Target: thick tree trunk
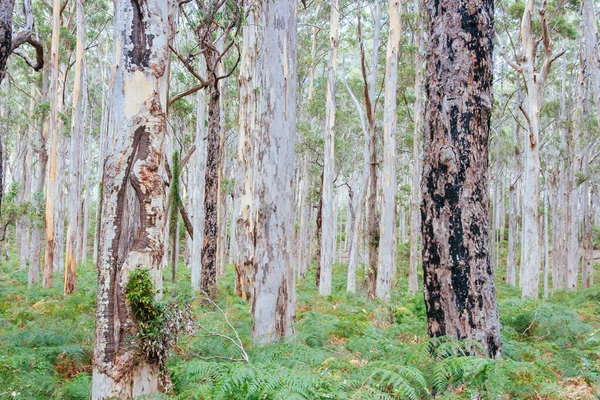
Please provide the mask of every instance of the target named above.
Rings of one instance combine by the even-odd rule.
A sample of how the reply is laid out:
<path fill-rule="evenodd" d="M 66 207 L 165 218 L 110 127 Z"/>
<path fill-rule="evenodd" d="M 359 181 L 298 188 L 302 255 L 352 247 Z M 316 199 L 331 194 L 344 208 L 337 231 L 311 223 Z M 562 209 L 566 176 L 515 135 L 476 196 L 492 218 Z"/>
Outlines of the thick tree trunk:
<path fill-rule="evenodd" d="M 424 148 L 424 163 L 422 184 L 422 221 L 424 289 L 429 335 L 434 337 L 447 335 L 457 338 L 469 338 L 479 341 L 486 349 L 490 357 L 501 356 L 500 330 L 493 270 L 490 263 L 489 241 L 488 146 L 492 100 L 493 1 L 489 0 L 443 0 L 438 3 L 428 5 L 430 26 L 427 59 Z"/>
<path fill-rule="evenodd" d="M 166 116 L 170 60 L 169 41 L 172 35 L 175 5 L 173 1 L 165 2 L 157 0 L 138 1 L 117 0 L 114 10 L 114 63 L 120 67 L 114 69 L 111 102 L 111 121 L 107 138 L 107 156 L 104 163 L 100 236 L 99 240 L 97 313 L 92 388 L 92 399 L 104 399 L 109 397 L 126 398 L 150 394 L 162 390 L 169 381 L 168 372 L 159 362 L 147 359 L 129 344 L 130 337 L 137 332 L 137 324 L 125 298 L 124 288 L 131 270 L 141 267 L 150 269 L 156 283 L 161 277 L 161 262 L 163 257 L 166 215 L 165 192 L 167 178 L 165 165 L 164 142 L 167 133 Z"/>
<path fill-rule="evenodd" d="M 4 80 L 6 69 L 7 60 L 12 51 L 12 40 L 13 34 L 12 27 L 13 13 L 15 2 L 15 0 L 4 0 L 0 5 L 0 83 Z M 1 198 L 1 191 L 0 196 Z"/>
<path fill-rule="evenodd" d="M 321 209 L 322 222 L 321 227 L 321 256 L 319 266 L 319 273 L 318 288 L 321 295 L 331 295 L 332 274 L 334 255 L 334 232 L 333 205 L 333 192 L 335 149 L 335 118 L 336 106 L 335 93 L 337 66 L 337 54 L 339 35 L 339 19 L 338 0 L 332 0 L 330 4 L 331 11 L 330 18 L 329 51 L 326 109 L 326 125 L 324 135 L 324 150 L 323 177 Z"/>
<path fill-rule="evenodd" d="M 258 344 L 270 341 L 292 334 L 295 317 L 295 286 L 294 261 L 292 255 L 294 224 L 293 206 L 294 202 L 294 152 L 296 112 L 296 92 L 297 0 L 281 0 L 276 3 L 262 2 L 263 32 L 259 45 L 260 51 L 257 64 L 258 78 L 257 146 L 256 151 L 258 159 L 255 182 L 257 195 L 255 229 L 255 252 L 254 259 L 256 274 L 256 283 L 252 310 L 253 318 L 252 336 Z"/>
<path fill-rule="evenodd" d="M 81 175 L 82 171 L 81 154 L 84 141 L 83 133 L 84 127 L 84 99 L 86 91 L 85 84 L 86 77 L 85 73 L 84 54 L 85 20 L 83 6 L 83 0 L 76 0 L 77 37 L 75 69 L 75 79 L 73 97 L 73 104 L 70 155 L 70 169 L 69 211 L 68 222 L 64 282 L 64 294 L 71 294 L 75 290 L 76 276 L 77 253 L 79 238 L 79 228 L 81 216 Z"/>
<path fill-rule="evenodd" d="M 379 259 L 376 286 L 376 296 L 380 299 L 389 300 L 392 281 L 392 277 L 396 268 L 396 198 L 397 185 L 396 168 L 397 101 L 398 61 L 399 46 L 401 34 L 401 16 L 402 12 L 400 0 L 389 0 L 390 16 L 389 33 L 387 46 L 384 103 L 384 115 L 383 138 L 384 144 L 382 185 L 383 189 L 383 196 L 380 228 Z"/>

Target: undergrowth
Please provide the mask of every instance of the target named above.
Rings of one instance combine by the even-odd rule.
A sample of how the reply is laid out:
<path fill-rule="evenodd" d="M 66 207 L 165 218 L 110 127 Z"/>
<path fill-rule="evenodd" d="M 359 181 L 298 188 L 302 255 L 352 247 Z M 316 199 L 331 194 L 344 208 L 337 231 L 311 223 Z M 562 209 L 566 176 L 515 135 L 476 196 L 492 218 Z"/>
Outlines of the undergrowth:
<path fill-rule="evenodd" d="M 137 309 L 130 303 L 142 328 L 141 335 L 159 337 L 169 319 L 165 304 L 191 301 L 191 316 L 208 330 L 231 336 L 231 327 L 237 331 L 248 355 L 249 363 L 231 361 L 239 358 L 239 350 L 232 341 L 197 330 L 194 335 L 184 335 L 166 362 L 174 385 L 165 398 L 188 399 L 430 399 L 596 399 L 600 394 L 600 286 L 572 293 L 556 292 L 549 301 L 524 301 L 517 290 L 498 283 L 499 303 L 502 326 L 503 359 L 494 360 L 478 357 L 478 343 L 428 338 L 423 295 L 412 298 L 398 294 L 406 292 L 406 281 L 401 279 L 389 306 L 367 299 L 363 293 L 353 295 L 345 293 L 345 267 L 335 267 L 332 296 L 318 297 L 314 283 L 314 272 L 298 283 L 296 335 L 273 345 L 253 347 L 250 338 L 250 305 L 235 296 L 230 268 L 218 289 L 216 304 L 229 316 L 227 322 L 214 305 L 190 298 L 189 271 L 183 265 L 175 287 L 166 278 L 162 302 L 155 301 L 146 280 L 140 279 L 136 296 L 146 305 Z M 77 292 L 63 297 L 59 274 L 55 276 L 55 288 L 27 287 L 27 271 L 18 271 L 18 261 L 14 260 L 0 266 L 0 398 L 45 399 L 88 399 L 91 387 L 96 273 L 90 262 L 78 268 Z M 402 263 L 399 275 L 406 269 Z"/>

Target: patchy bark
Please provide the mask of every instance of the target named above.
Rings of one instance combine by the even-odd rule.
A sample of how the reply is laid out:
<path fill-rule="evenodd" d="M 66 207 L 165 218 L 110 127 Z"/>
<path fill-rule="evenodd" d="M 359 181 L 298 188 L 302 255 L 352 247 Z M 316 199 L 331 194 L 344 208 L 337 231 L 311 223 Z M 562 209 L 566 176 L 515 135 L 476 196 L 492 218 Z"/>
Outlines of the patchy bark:
<path fill-rule="evenodd" d="M 235 181 L 235 195 L 239 200 L 239 210 L 236 216 L 235 230 L 237 243 L 234 263 L 236 274 L 236 294 L 248 302 L 253 299 L 255 273 L 254 262 L 254 244 L 255 202 L 256 156 L 256 148 L 257 144 L 253 134 L 256 130 L 257 85 L 256 64 L 259 54 L 255 12 L 249 12 L 248 17 L 248 23 L 243 29 L 243 45 L 241 65 L 239 79 L 239 122 L 237 155 L 238 159 L 238 174 Z"/>
<path fill-rule="evenodd" d="M 252 309 L 253 319 L 252 336 L 257 343 L 269 342 L 292 334 L 295 317 L 295 275 L 293 269 L 292 244 L 294 229 L 293 207 L 294 203 L 294 152 L 296 112 L 296 94 L 297 2 L 293 0 L 283 0 L 276 3 L 262 2 L 261 13 L 263 30 L 259 45 L 260 51 L 257 64 L 258 77 L 257 146 L 256 194 L 258 198 L 255 225 L 255 249 L 254 258 L 256 274 L 256 282 Z"/>
<path fill-rule="evenodd" d="M 155 0 L 118 0 L 115 5 L 114 28 L 115 32 L 114 63 L 120 67 L 114 69 L 111 102 L 111 120 L 108 131 L 106 156 L 103 167 L 102 208 L 100 222 L 99 248 L 97 261 L 98 281 L 95 346 L 92 389 L 92 399 L 103 399 L 108 397 L 129 398 L 163 390 L 169 383 L 168 373 L 159 362 L 147 359 L 134 348 L 127 346 L 128 338 L 137 332 L 137 324 L 125 298 L 125 286 L 131 270 L 141 267 L 151 270 L 156 285 L 161 278 L 161 263 L 164 253 L 164 242 L 166 218 L 166 175 L 164 141 L 167 132 L 166 121 L 168 77 L 170 55 L 169 46 L 173 25 L 175 5 L 173 1 L 166 2 Z"/>
<path fill-rule="evenodd" d="M 447 335 L 457 338 L 469 338 L 481 342 L 491 358 L 501 356 L 500 330 L 493 270 L 490 263 L 489 247 L 488 144 L 492 103 L 492 82 L 493 2 L 489 0 L 442 1 L 428 4 L 430 25 L 427 59 L 423 178 L 421 183 L 422 195 L 421 213 L 422 221 L 424 288 L 429 335 L 434 337 Z"/>

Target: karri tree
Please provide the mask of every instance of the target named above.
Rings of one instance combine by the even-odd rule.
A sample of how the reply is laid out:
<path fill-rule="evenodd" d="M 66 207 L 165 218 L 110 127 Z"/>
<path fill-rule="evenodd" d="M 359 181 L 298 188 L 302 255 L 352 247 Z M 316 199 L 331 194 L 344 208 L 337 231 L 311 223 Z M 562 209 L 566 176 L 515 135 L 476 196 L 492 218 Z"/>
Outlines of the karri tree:
<path fill-rule="evenodd" d="M 428 4 L 430 26 L 427 52 L 423 174 L 421 183 L 422 195 L 421 211 L 422 219 L 422 252 L 424 276 L 424 289 L 429 335 L 435 337 L 448 335 L 459 339 L 466 338 L 477 340 L 486 348 L 490 357 L 501 356 L 500 327 L 493 270 L 491 266 L 489 242 L 489 223 L 488 166 L 490 120 L 493 101 L 492 90 L 494 19 L 493 0 L 444 0 Z"/>
<path fill-rule="evenodd" d="M 156 282 L 162 278 L 161 264 L 164 253 L 164 243 L 166 220 L 166 176 L 164 141 L 167 134 L 167 103 L 170 56 L 169 43 L 172 37 L 175 12 L 175 1 L 139 1 L 119 0 L 114 5 L 114 64 L 110 103 L 111 120 L 108 132 L 102 182 L 102 207 L 99 224 L 98 285 L 92 391 L 92 399 L 125 398 L 149 394 L 163 389 L 168 382 L 168 373 L 160 362 L 142 356 L 129 342 L 139 329 L 133 314 L 126 301 L 125 286 L 132 270 L 139 268 L 149 269 Z"/>

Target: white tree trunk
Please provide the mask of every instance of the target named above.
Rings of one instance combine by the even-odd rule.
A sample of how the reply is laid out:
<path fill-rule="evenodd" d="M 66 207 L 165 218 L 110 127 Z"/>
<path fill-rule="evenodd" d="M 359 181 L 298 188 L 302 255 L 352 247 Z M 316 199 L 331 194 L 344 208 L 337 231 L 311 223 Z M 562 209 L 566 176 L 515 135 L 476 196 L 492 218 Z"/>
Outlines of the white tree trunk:
<path fill-rule="evenodd" d="M 161 277 L 161 262 L 163 258 L 166 214 L 165 189 L 167 180 L 165 162 L 164 143 L 167 132 L 166 119 L 170 59 L 169 42 L 172 34 L 175 5 L 173 1 L 152 0 L 144 1 L 117 0 L 114 9 L 114 65 L 120 66 L 113 71 L 111 103 L 111 119 L 107 141 L 107 156 L 104 164 L 98 262 L 98 286 L 92 390 L 92 399 L 104 399 L 109 397 L 126 398 L 150 394 L 160 390 L 168 383 L 168 372 L 158 362 L 147 360 L 128 344 L 129 338 L 137 332 L 137 325 L 125 299 L 124 287 L 131 271 L 141 266 L 150 269 L 156 283 Z"/>
<path fill-rule="evenodd" d="M 379 260 L 376 289 L 376 294 L 379 299 L 389 300 L 393 273 L 396 267 L 396 194 L 397 188 L 396 165 L 397 102 L 398 60 L 398 53 L 401 34 L 401 7 L 400 0 L 389 0 L 390 14 L 390 23 L 386 59 L 385 94 L 384 99 L 384 115 L 383 138 L 384 142 L 383 163 L 383 198 L 380 225 Z"/>
<path fill-rule="evenodd" d="M 71 132 L 69 176 L 70 174 L 68 229 L 67 227 L 67 241 L 65 257 L 64 294 L 71 294 L 75 290 L 76 276 L 77 253 L 79 238 L 79 228 L 81 216 L 81 186 L 82 165 L 81 154 L 84 143 L 84 104 L 86 92 L 84 54 L 85 20 L 83 6 L 83 0 L 76 0 L 77 37 L 75 69 L 75 79 L 73 97 L 72 127 Z"/>
<path fill-rule="evenodd" d="M 423 113 L 422 108 L 423 60 L 423 33 L 425 28 L 424 17 L 425 11 L 422 0 L 418 0 L 419 29 L 417 33 L 416 45 L 417 49 L 416 59 L 415 92 L 413 147 L 412 172 L 412 189 L 410 207 L 411 207 L 410 224 L 410 249 L 408 290 L 411 295 L 415 295 L 418 290 L 418 241 L 420 233 L 420 185 L 421 171 L 420 167 L 422 126 Z"/>
<path fill-rule="evenodd" d="M 264 343 L 292 334 L 295 317 L 295 276 L 293 271 L 294 261 L 292 255 L 294 224 L 293 201 L 295 124 L 296 120 L 296 94 L 297 0 L 281 0 L 276 3 L 262 2 L 263 29 L 257 66 L 258 76 L 257 153 L 262 162 L 258 163 L 256 174 L 256 192 L 261 200 L 257 202 L 255 228 L 255 255 L 256 285 L 252 311 L 254 319 L 252 335 L 256 343 Z"/>
<path fill-rule="evenodd" d="M 324 295 L 331 295 L 332 267 L 334 259 L 334 239 L 333 200 L 333 188 L 335 151 L 334 147 L 335 137 L 335 114 L 336 108 L 335 93 L 337 66 L 337 54 L 339 35 L 339 19 L 338 0 L 331 0 L 330 28 L 329 41 L 329 55 L 326 108 L 326 124 L 324 136 L 324 152 L 323 175 L 321 251 L 319 282 L 319 294 Z"/>

